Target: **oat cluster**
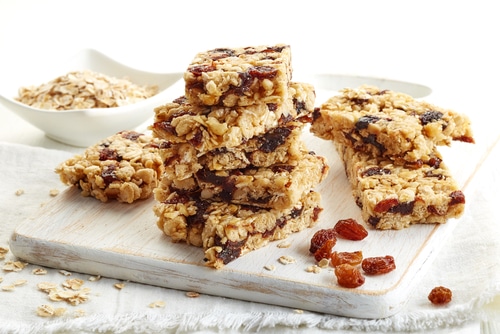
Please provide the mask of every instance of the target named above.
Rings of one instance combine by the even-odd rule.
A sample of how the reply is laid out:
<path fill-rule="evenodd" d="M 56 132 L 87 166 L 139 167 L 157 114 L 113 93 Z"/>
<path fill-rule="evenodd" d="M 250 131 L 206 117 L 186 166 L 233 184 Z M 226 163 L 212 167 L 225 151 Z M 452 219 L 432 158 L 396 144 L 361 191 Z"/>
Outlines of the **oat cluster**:
<path fill-rule="evenodd" d="M 87 70 L 81 71 L 73 71 L 38 86 L 29 86 L 20 88 L 16 100 L 24 104 L 37 108 L 47 110 L 67 110 L 101 108 L 111 108 L 129 105 L 156 95 L 158 91 L 158 87 L 154 85 L 149 85 L 141 86 L 133 83 L 129 80 L 112 77 L 96 72 Z"/>

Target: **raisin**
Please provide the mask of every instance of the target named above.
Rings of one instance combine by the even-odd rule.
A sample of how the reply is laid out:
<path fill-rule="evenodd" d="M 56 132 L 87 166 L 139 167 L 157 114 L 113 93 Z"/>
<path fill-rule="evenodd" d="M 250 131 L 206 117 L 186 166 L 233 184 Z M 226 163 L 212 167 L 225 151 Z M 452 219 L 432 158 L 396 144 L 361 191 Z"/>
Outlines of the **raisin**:
<path fill-rule="evenodd" d="M 332 250 L 336 243 L 336 239 L 327 239 L 323 244 L 314 254 L 315 260 L 319 262 L 323 259 L 329 259 L 331 256 Z"/>
<path fill-rule="evenodd" d="M 122 159 L 120 159 L 117 151 L 116 150 L 105 147 L 99 153 L 99 159 L 100 161 L 113 160 L 119 161 Z"/>
<path fill-rule="evenodd" d="M 315 233 L 311 239 L 310 247 L 309 251 L 313 254 L 319 249 L 320 249 L 323 244 L 324 243 L 328 240 L 333 239 L 336 241 L 336 234 L 333 228 L 331 229 L 323 229 L 319 230 Z"/>
<path fill-rule="evenodd" d="M 395 206 L 397 206 L 399 203 L 398 199 L 394 198 L 388 198 L 390 199 L 386 199 L 382 200 L 375 205 L 374 210 L 375 212 L 380 213 L 388 212 L 389 210 Z"/>
<path fill-rule="evenodd" d="M 138 138 L 144 134 L 134 131 L 123 131 L 125 132 L 121 132 L 122 137 L 126 139 L 128 139 L 132 141 L 137 141 Z"/>
<path fill-rule="evenodd" d="M 388 255 L 384 257 L 375 257 L 365 258 L 362 262 L 362 268 L 366 274 L 372 275 L 385 274 L 392 271 L 396 268 L 395 262 L 393 256 Z"/>
<path fill-rule="evenodd" d="M 451 290 L 447 288 L 442 286 L 439 286 L 432 289 L 428 296 L 428 298 L 431 302 L 433 304 L 437 305 L 441 305 L 446 304 L 450 302 L 452 298 L 452 292 Z"/>
<path fill-rule="evenodd" d="M 436 111 L 426 111 L 424 114 L 420 115 L 420 117 L 419 118 L 422 125 L 428 125 L 426 124 L 433 122 L 438 121 L 443 118 L 443 113 Z"/>
<path fill-rule="evenodd" d="M 105 167 L 104 166 L 103 172 L 102 170 L 101 176 L 105 184 L 108 185 L 115 181 L 119 181 L 119 179 L 116 174 L 116 170 L 119 168 L 115 165 L 109 165 Z"/>
<path fill-rule="evenodd" d="M 350 218 L 348 219 L 339 220 L 334 227 L 334 231 L 338 234 L 337 235 L 345 239 L 351 240 L 355 240 L 355 241 L 364 239 L 368 234 L 367 230 L 365 229 L 363 225 L 359 224 L 355 219 Z"/>
<path fill-rule="evenodd" d="M 366 129 L 369 125 L 371 123 L 375 123 L 380 120 L 380 117 L 372 115 L 366 115 L 368 116 L 363 116 L 359 118 L 355 125 L 356 129 L 359 130 Z"/>
<path fill-rule="evenodd" d="M 347 288 L 355 288 L 360 286 L 364 284 L 365 279 L 361 272 L 358 268 L 348 264 L 342 264 L 335 267 L 335 275 L 337 278 L 337 283 L 341 286 Z"/>
<path fill-rule="evenodd" d="M 193 75 L 197 76 L 201 76 L 203 72 L 210 72 L 216 70 L 216 67 L 211 65 L 196 65 L 194 66 L 193 66 L 188 69 Z"/>
<path fill-rule="evenodd" d="M 455 191 L 450 194 L 451 199 L 449 203 L 449 205 L 464 204 L 465 202 L 465 196 L 462 191 L 458 190 L 459 191 Z"/>
<path fill-rule="evenodd" d="M 264 79 L 269 79 L 273 78 L 277 75 L 278 71 L 274 68 L 269 66 L 256 66 L 248 69 L 248 73 L 251 77 L 255 77 L 261 80 Z"/>
<path fill-rule="evenodd" d="M 376 175 L 390 175 L 391 173 L 391 171 L 390 170 L 386 168 L 376 167 L 370 167 L 363 171 L 361 174 L 362 177 L 368 177 Z"/>
<path fill-rule="evenodd" d="M 330 264 L 334 267 L 338 266 L 342 264 L 349 264 L 353 266 L 357 266 L 357 265 L 361 264 L 363 257 L 362 251 L 346 252 L 339 252 L 335 251 L 331 254 L 330 259 Z"/>

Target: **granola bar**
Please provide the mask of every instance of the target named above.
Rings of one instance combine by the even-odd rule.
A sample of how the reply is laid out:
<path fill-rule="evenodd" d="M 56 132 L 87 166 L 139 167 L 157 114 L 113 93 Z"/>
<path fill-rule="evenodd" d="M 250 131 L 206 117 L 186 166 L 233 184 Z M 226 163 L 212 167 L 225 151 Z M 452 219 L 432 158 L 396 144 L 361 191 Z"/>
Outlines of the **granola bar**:
<path fill-rule="evenodd" d="M 158 151 L 158 140 L 150 136 L 132 131 L 123 131 L 106 138 L 85 150 L 83 154 L 79 154 L 58 165 L 55 170 L 64 184 L 78 186 L 83 196 L 91 196 L 103 202 L 113 199 L 127 203 L 131 203 L 139 199 L 144 199 L 152 196 L 153 190 L 158 184 L 163 171 L 163 162 Z"/>
<path fill-rule="evenodd" d="M 334 140 L 362 151 L 376 155 L 389 157 L 399 164 L 406 162 L 418 163 L 430 160 L 435 145 L 450 145 L 452 140 L 474 143 L 470 122 L 467 116 L 435 106 L 423 101 L 417 101 L 408 95 L 388 90 L 383 90 L 370 86 L 363 86 L 357 89 L 348 88 L 341 90 L 341 94 L 330 98 L 314 113 L 311 129 L 312 133 L 321 138 Z"/>
<path fill-rule="evenodd" d="M 175 100 L 171 103 L 155 108 L 155 117 L 153 125 L 149 127 L 155 136 L 175 143 L 184 142 L 189 142 L 201 152 L 207 152 L 218 148 L 239 146 L 245 141 L 255 136 L 260 135 L 276 127 L 292 120 L 312 113 L 314 109 L 315 97 L 314 86 L 304 83 L 291 83 L 290 88 L 290 97 L 279 103 L 261 103 L 243 107 L 214 107 L 192 104 L 184 97 Z"/>
<path fill-rule="evenodd" d="M 162 187 L 155 189 L 155 198 L 159 201 L 154 207 L 154 211 L 158 218 L 157 225 L 174 242 L 184 242 L 204 249 L 206 265 L 216 268 L 220 268 L 248 252 L 262 247 L 274 240 L 284 239 L 291 234 L 315 225 L 322 210 L 320 203 L 321 198 L 319 193 L 312 191 L 307 193 L 292 207 L 282 210 L 270 209 L 220 202 L 211 202 L 203 200 L 199 197 L 199 193 L 192 193 L 188 195 L 165 192 Z"/>
<path fill-rule="evenodd" d="M 404 166 L 394 165 L 390 159 L 372 156 L 363 152 L 356 151 L 351 147 L 336 143 L 336 147 L 345 165 L 346 173 L 353 189 L 353 195 L 357 204 L 361 207 L 363 219 L 377 229 L 401 229 L 407 227 L 411 224 L 432 223 L 445 223 L 448 219 L 460 217 L 464 210 L 465 202 L 465 196 L 456 183 L 448 169 L 442 161 L 438 152 L 434 151 L 432 155 L 435 157 L 419 168 L 408 168 Z"/>
<path fill-rule="evenodd" d="M 292 76 L 291 59 L 291 50 L 289 45 L 279 44 L 272 46 L 260 46 L 240 48 L 220 48 L 198 53 L 188 67 L 184 74 L 185 86 L 185 95 L 192 104 L 205 105 L 216 105 L 228 107 L 241 106 L 248 106 L 254 104 L 267 103 L 279 104 L 286 100 L 288 93 L 288 87 Z"/>
<path fill-rule="evenodd" d="M 243 169 L 212 171 L 202 166 L 199 170 L 191 174 L 182 168 L 180 173 L 176 170 L 177 165 L 166 165 L 162 185 L 167 187 L 172 192 L 187 193 L 201 191 L 200 197 L 205 200 L 229 202 L 266 208 L 284 209 L 291 206 L 302 197 L 302 195 L 319 184 L 327 175 L 329 167 L 325 158 L 309 152 L 305 152 L 296 160 L 289 160 L 287 164 L 276 164 L 269 167 L 251 167 Z"/>
<path fill-rule="evenodd" d="M 271 130 L 261 135 L 253 137 L 247 141 L 236 147 L 225 147 L 216 149 L 200 156 L 199 160 L 202 165 L 210 170 L 217 170 L 240 169 L 250 167 L 267 167 L 277 164 L 285 164 L 290 160 L 296 160 L 307 151 L 304 143 L 301 139 L 301 135 L 304 127 L 304 123 L 296 121 L 292 121 Z"/>

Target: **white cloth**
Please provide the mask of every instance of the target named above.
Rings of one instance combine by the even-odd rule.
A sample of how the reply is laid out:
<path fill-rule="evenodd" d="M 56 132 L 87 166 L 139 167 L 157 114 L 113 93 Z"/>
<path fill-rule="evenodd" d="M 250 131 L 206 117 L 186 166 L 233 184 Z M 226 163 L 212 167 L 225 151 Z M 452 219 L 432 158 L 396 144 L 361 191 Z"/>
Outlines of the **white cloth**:
<path fill-rule="evenodd" d="M 32 270 L 40 266 L 29 265 L 20 272 L 0 271 L 0 333 L 118 332 L 122 333 L 183 332 L 248 331 L 275 332 L 278 328 L 284 333 L 300 327 L 304 331 L 336 330 L 340 331 L 405 332 L 422 330 L 428 333 L 432 331 L 441 333 L 444 328 L 461 325 L 481 317 L 481 307 L 500 292 L 500 225 L 494 208 L 499 199 L 500 177 L 495 164 L 500 156 L 500 148 L 498 144 L 491 148 L 491 154 L 484 162 L 467 188 L 468 203 L 466 213 L 450 238 L 440 252 L 422 281 L 411 295 L 409 303 L 400 313 L 385 319 L 371 320 L 353 319 L 305 311 L 300 313 L 288 308 L 204 295 L 197 298 L 189 298 L 181 291 L 128 282 L 121 291 L 115 288 L 116 279 L 106 278 L 93 282 L 88 282 L 89 275 L 73 273 L 71 277 L 85 280 L 85 285 L 92 288 L 88 302 L 75 306 L 60 302 L 52 302 L 37 287 L 38 282 L 50 282 L 61 283 L 68 278 L 55 269 L 47 268 L 47 275 L 33 275 Z M 0 142 L 1 177 L 0 208 L 0 247 L 8 247 L 9 239 L 17 224 L 38 211 L 39 207 L 51 199 L 49 193 L 51 189 L 65 189 L 54 172 L 56 164 L 74 153 Z M 431 305 L 427 299 L 428 292 L 436 285 L 448 286 L 453 292 L 453 301 L 446 306 L 438 307 Z M 44 318 L 37 315 L 36 309 L 43 304 L 67 308 L 66 313 L 60 317 Z M 2 291 L 2 287 L 11 285 L 21 279 L 28 280 L 25 284 L 17 286 L 11 291 Z M 149 304 L 158 300 L 165 301 L 165 307 L 150 309 Z M 17 259 L 9 252 L 4 260 L 0 260 L 0 266 Z M 23 195 L 15 195 L 18 190 L 24 190 Z"/>

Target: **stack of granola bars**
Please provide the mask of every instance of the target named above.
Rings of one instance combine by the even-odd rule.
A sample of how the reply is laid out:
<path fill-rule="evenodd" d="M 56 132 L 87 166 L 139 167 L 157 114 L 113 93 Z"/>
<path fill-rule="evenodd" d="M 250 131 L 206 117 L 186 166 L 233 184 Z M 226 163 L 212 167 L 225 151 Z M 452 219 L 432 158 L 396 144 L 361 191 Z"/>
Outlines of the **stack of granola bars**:
<path fill-rule="evenodd" d="M 204 249 L 206 264 L 219 268 L 248 252 L 266 245 L 269 241 L 281 239 L 315 224 L 321 211 L 319 194 L 313 190 L 325 177 L 329 168 L 326 160 L 310 151 L 301 140 L 301 133 L 306 123 L 311 121 L 315 100 L 315 93 L 312 84 L 292 82 L 291 52 L 288 44 L 229 49 L 215 49 L 197 54 L 185 72 L 185 95 L 167 104 L 156 108 L 154 123 L 150 128 L 154 136 L 164 140 L 160 150 L 166 168 L 159 186 L 155 191 L 156 204 L 154 208 L 159 228 L 175 242 L 182 241 Z"/>
<path fill-rule="evenodd" d="M 370 86 L 363 86 L 356 89 L 347 88 L 329 99 L 314 113 L 311 129 L 312 133 L 321 138 L 333 141 L 345 166 L 347 176 L 352 186 L 354 198 L 362 210 L 362 217 L 369 224 L 378 229 L 401 229 L 417 223 L 444 223 L 450 218 L 458 218 L 464 211 L 465 197 L 442 160 L 442 156 L 436 148 L 441 145 L 449 145 L 453 140 L 474 143 L 469 119 L 464 115 L 421 101 L 416 100 L 405 94 Z"/>

